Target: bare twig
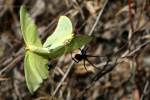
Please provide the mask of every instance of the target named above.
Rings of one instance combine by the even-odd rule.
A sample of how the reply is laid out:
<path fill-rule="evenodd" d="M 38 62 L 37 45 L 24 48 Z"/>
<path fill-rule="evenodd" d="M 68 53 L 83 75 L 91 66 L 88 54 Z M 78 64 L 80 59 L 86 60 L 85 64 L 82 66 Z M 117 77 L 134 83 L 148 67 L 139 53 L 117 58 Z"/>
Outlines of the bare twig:
<path fill-rule="evenodd" d="M 54 97 L 57 92 L 66 78 L 68 75 L 74 64 L 74 61 L 72 61 L 67 70 L 65 74 L 57 86 L 52 95 Z M 100 10 L 96 20 L 91 30 L 88 35 L 90 35 L 91 36 L 98 23 L 98 21 L 99 21 L 104 10 L 108 2 L 108 0 L 106 0 L 102 9 Z M 82 50 L 84 47 L 83 45 Z"/>
<path fill-rule="evenodd" d="M 10 79 L 8 78 L 6 78 L 0 77 L 0 81 L 6 81 Z"/>
<path fill-rule="evenodd" d="M 0 71 L 0 75 L 4 72 L 10 68 L 12 69 L 16 64 L 17 66 L 17 63 L 21 61 L 23 59 L 23 55 L 20 55 L 18 56 L 10 63 Z"/>
<path fill-rule="evenodd" d="M 150 41 L 148 41 L 142 44 L 130 53 L 126 56 L 122 57 L 116 59 L 115 63 L 112 65 L 109 64 L 110 61 L 108 60 L 106 64 L 104 65 L 104 69 L 99 71 L 92 80 L 91 84 L 90 84 L 84 89 L 85 90 L 81 92 L 77 97 L 80 98 L 86 91 L 87 93 L 87 90 L 91 88 L 94 84 L 94 83 L 100 79 L 102 77 L 113 70 L 117 64 L 119 64 L 118 60 L 119 62 L 119 59 L 132 56 L 134 54 L 138 52 L 143 48 L 150 43 Z M 123 48 L 119 49 L 122 50 L 122 49 Z"/>
<path fill-rule="evenodd" d="M 77 98 L 81 99 L 79 98 L 88 91 L 95 83 L 97 81 L 102 77 L 113 70 L 118 63 L 117 64 L 118 59 L 117 58 L 114 64 L 109 64 L 109 60 L 104 66 L 105 67 L 104 70 L 100 70 L 91 81 L 91 82 L 81 93 L 77 95 Z"/>
<path fill-rule="evenodd" d="M 100 18 L 101 18 L 101 16 L 108 2 L 108 0 L 106 0 L 102 9 L 100 10 L 96 20 L 90 32 L 89 31 L 89 35 L 93 35 L 92 34 L 98 23 Z"/>
<path fill-rule="evenodd" d="M 141 3 L 143 3 L 142 6 L 141 11 L 140 9 L 140 14 L 137 21 L 136 27 L 139 28 L 140 27 L 140 23 L 142 18 L 142 15 L 144 11 L 144 9 L 146 5 L 146 0 L 145 0 Z"/>
<path fill-rule="evenodd" d="M 146 41 L 146 42 L 142 44 L 138 47 L 132 51 L 126 56 L 124 57 L 128 57 L 133 56 L 133 55 L 141 50 L 143 49 L 141 48 L 143 48 L 149 44 L 150 42 L 150 40 Z M 123 58 L 123 57 L 122 56 L 122 58 Z"/>
<path fill-rule="evenodd" d="M 133 33 L 134 32 L 133 19 L 132 6 L 130 5 L 134 2 L 132 0 L 128 0 L 128 4 L 129 12 L 129 20 L 131 28 L 131 32 Z"/>
<path fill-rule="evenodd" d="M 147 93 L 149 85 L 149 81 L 147 81 L 144 88 L 142 95 L 140 99 L 140 100 L 144 100 L 144 97 Z"/>

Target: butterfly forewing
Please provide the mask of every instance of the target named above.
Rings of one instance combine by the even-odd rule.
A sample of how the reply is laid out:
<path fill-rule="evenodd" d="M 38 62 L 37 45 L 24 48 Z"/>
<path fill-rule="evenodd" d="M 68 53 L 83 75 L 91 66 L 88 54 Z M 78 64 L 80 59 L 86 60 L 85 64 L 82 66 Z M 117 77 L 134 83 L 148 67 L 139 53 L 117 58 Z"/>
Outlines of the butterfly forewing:
<path fill-rule="evenodd" d="M 23 6 L 22 6 L 20 10 L 20 17 L 21 29 L 23 36 L 26 46 L 31 45 L 39 46 L 42 47 L 42 44 L 39 38 L 37 32 L 38 34 L 37 28 L 34 22 L 27 12 L 26 8 Z"/>
<path fill-rule="evenodd" d="M 45 42 L 43 46 L 44 47 L 49 47 L 49 49 L 54 49 L 60 46 L 64 46 L 66 43 L 66 41 L 68 41 L 72 39 L 73 37 L 73 32 L 72 34 L 73 30 L 72 24 L 69 18 L 65 16 L 61 16 L 59 19 L 58 24 L 55 30 L 52 35 L 49 36 Z"/>

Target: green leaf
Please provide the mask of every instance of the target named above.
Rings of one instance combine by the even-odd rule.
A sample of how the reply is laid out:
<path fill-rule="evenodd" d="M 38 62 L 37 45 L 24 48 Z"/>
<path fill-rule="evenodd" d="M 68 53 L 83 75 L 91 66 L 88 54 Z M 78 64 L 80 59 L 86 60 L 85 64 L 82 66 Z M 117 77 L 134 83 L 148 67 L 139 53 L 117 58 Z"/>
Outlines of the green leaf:
<path fill-rule="evenodd" d="M 81 35 L 83 36 L 75 36 L 71 41 L 71 42 L 66 45 L 58 47 L 54 49 L 51 49 L 49 54 L 49 58 L 55 58 L 60 56 L 64 54 L 65 53 L 71 52 L 76 49 L 77 49 L 90 42 L 92 39 L 91 37 L 86 35 Z"/>
<path fill-rule="evenodd" d="M 67 43 L 66 50 L 65 52 L 70 52 L 76 49 L 80 48 L 84 45 L 85 45 L 91 41 L 92 39 L 93 38 L 87 35 L 83 35 L 79 36 L 75 36 L 71 41 L 68 45 Z"/>
<path fill-rule="evenodd" d="M 44 78 L 45 80 L 48 76 L 48 69 L 47 65 L 48 61 L 47 59 L 37 54 L 30 51 L 27 51 L 25 56 L 24 63 L 25 77 L 28 89 L 29 89 L 30 93 L 34 94 L 33 93 L 40 87 L 40 85 L 43 81 Z"/>
<path fill-rule="evenodd" d="M 91 37 L 87 36 L 88 35 L 80 36 L 75 36 L 74 38 L 73 33 L 73 29 L 72 24 L 69 18 L 65 16 L 61 16 L 59 19 L 58 24 L 55 30 L 52 35 L 49 36 L 43 45 L 44 48 L 48 48 L 50 52 L 49 54 L 49 58 L 53 58 L 63 55 L 65 53 L 70 52 L 81 47 L 86 44 L 90 41 L 91 41 Z"/>
<path fill-rule="evenodd" d="M 34 45 L 40 47 L 42 47 L 42 44 L 37 34 L 38 33 L 37 28 L 34 22 L 27 12 L 26 8 L 23 6 L 21 6 L 20 11 L 20 18 L 21 28 L 23 36 L 23 38 L 27 47 L 29 46 L 27 45 Z"/>
<path fill-rule="evenodd" d="M 46 47 L 50 49 L 54 49 L 58 47 L 63 46 L 70 42 L 70 41 L 73 37 L 73 33 L 72 33 L 73 31 L 72 24 L 69 18 L 65 16 L 61 16 L 59 19 L 58 24 L 55 30 L 52 35 L 49 36 L 43 45 L 43 47 Z"/>

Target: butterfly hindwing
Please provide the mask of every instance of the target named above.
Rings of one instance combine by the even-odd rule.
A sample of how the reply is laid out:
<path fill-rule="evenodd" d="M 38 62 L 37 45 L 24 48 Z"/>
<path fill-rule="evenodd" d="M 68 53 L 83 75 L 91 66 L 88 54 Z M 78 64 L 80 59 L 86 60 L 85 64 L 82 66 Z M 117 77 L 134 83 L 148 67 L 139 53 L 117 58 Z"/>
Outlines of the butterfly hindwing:
<path fill-rule="evenodd" d="M 28 51 L 27 51 L 25 56 L 24 63 L 25 77 L 28 89 L 29 89 L 30 93 L 34 93 L 39 87 L 42 82 L 43 82 L 43 79 L 46 79 L 48 76 L 48 69 L 47 65 L 48 61 L 47 59 L 43 57 L 38 55 L 35 53 Z"/>

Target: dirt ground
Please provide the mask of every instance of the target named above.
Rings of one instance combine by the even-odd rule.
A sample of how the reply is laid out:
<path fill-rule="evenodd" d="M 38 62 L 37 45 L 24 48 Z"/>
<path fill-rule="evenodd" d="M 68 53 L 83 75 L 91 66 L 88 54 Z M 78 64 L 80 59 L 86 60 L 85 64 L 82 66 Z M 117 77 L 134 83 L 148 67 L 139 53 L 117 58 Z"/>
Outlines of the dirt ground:
<path fill-rule="evenodd" d="M 150 100 L 150 27 L 150 0 L 0 0 L 0 100 Z M 54 30 L 61 15 L 66 15 L 71 19 L 74 29 L 74 33 L 77 35 L 81 35 L 85 34 L 89 35 L 93 38 L 91 42 L 85 46 L 87 54 L 94 56 L 94 55 L 98 55 L 99 57 L 88 58 L 92 64 L 94 64 L 97 68 L 94 67 L 86 61 L 85 65 L 87 70 L 85 68 L 83 62 L 76 63 L 72 60 L 70 52 L 61 56 L 50 61 L 53 65 L 49 72 L 49 77 L 33 95 L 30 94 L 27 88 L 25 81 L 23 61 L 24 57 L 24 49 L 25 47 L 20 28 L 19 10 L 21 5 L 25 4 L 29 12 L 35 21 L 35 22 L 38 27 L 39 35 L 43 42 Z M 80 51 L 79 50 L 73 51 L 73 57 Z"/>

